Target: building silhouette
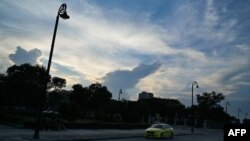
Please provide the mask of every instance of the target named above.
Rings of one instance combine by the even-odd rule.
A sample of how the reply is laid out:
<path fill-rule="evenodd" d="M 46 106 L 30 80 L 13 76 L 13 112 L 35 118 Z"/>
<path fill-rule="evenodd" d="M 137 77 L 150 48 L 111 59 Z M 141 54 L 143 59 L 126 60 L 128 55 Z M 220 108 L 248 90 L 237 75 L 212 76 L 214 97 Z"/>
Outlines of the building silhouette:
<path fill-rule="evenodd" d="M 144 99 L 150 99 L 154 97 L 153 93 L 144 92 L 140 92 L 142 93 L 139 93 L 139 97 L 138 98 L 139 100 Z"/>

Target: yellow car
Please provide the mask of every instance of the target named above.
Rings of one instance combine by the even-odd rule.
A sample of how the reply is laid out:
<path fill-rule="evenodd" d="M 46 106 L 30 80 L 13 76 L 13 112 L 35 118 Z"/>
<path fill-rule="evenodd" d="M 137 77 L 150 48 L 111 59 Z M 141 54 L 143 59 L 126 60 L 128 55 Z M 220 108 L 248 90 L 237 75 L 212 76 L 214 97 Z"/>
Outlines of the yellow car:
<path fill-rule="evenodd" d="M 166 124 L 153 124 L 153 125 L 146 129 L 144 134 L 145 138 L 173 138 L 174 132 L 173 128 L 170 125 Z"/>

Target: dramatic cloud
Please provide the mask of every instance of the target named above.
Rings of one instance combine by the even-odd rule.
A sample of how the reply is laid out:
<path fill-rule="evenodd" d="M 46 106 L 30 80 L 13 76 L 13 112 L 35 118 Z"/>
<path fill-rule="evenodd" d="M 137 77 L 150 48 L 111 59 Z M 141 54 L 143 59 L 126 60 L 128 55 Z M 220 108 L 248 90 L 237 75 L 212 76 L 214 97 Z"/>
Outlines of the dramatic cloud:
<path fill-rule="evenodd" d="M 10 60 L 17 65 L 22 65 L 20 64 L 28 63 L 34 65 L 38 63 L 39 63 L 39 59 L 42 55 L 42 52 L 38 49 L 33 49 L 29 51 L 26 50 L 21 47 L 18 46 L 16 49 L 16 50 L 15 54 L 10 54 L 9 57 Z"/>
<path fill-rule="evenodd" d="M 116 93 L 121 89 L 125 90 L 130 88 L 134 88 L 135 86 L 139 81 L 141 79 L 153 73 L 159 68 L 161 64 L 159 63 L 154 63 L 150 65 L 142 64 L 141 64 L 130 71 L 128 70 L 117 70 L 109 73 L 103 78 L 104 80 L 104 85 L 106 85 L 114 94 Z"/>

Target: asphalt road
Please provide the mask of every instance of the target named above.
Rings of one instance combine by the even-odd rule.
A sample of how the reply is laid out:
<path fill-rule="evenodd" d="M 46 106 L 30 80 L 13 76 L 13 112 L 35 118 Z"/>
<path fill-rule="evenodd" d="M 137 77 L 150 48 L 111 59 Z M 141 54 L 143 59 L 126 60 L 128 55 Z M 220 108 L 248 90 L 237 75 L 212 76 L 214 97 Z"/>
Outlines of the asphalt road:
<path fill-rule="evenodd" d="M 164 141 L 162 140 L 167 141 L 223 141 L 223 134 L 221 133 L 210 133 L 208 134 L 204 134 L 190 135 L 176 136 L 172 139 L 153 139 L 137 138 L 133 138 L 119 139 L 115 139 L 101 140 L 97 140 L 100 141 L 110 141 L 108 140 L 113 141 Z"/>
<path fill-rule="evenodd" d="M 140 141 L 161 141 L 161 140 L 149 139 L 147 139 L 143 138 L 144 129 L 123 130 L 111 129 L 98 129 L 94 130 L 84 129 L 68 129 L 65 131 L 41 131 L 40 134 L 40 140 L 38 141 L 91 141 L 95 140 L 104 141 Z M 222 130 L 218 130 L 200 129 L 195 130 L 195 134 L 191 134 L 189 129 L 187 128 L 175 128 L 175 132 L 176 136 L 175 135 L 173 139 L 161 139 L 167 141 L 222 141 L 223 139 L 223 132 Z M 5 126 L 0 126 L 0 141 L 35 141 L 32 138 L 34 131 L 29 129 L 23 129 L 13 128 Z"/>

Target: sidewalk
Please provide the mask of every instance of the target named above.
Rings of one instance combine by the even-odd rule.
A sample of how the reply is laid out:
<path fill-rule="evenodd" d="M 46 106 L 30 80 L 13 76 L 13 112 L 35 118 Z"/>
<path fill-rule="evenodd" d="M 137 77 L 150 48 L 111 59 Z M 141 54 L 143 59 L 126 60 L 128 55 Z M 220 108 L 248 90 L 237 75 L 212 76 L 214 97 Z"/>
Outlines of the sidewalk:
<path fill-rule="evenodd" d="M 33 133 L 34 135 L 34 130 L 24 129 L 18 129 L 2 126 L 0 124 L 0 140 L 3 141 L 37 141 L 35 140 L 44 141 L 61 141 L 82 140 L 86 140 L 105 139 L 109 139 L 130 138 L 136 138 L 143 137 L 144 129 L 118 130 L 120 129 L 98 129 L 94 130 L 80 129 L 69 129 L 65 131 L 40 131 L 40 139 L 32 139 Z M 191 135 L 190 130 L 186 128 L 187 129 L 178 128 L 174 128 L 175 132 L 175 136 L 186 135 Z M 212 132 L 209 130 L 199 130 L 195 131 L 195 134 L 202 134 L 208 132 Z"/>

